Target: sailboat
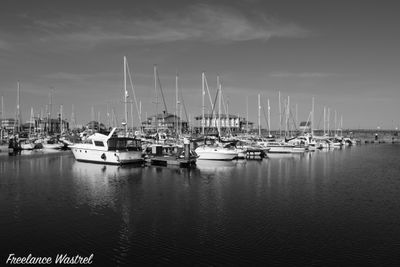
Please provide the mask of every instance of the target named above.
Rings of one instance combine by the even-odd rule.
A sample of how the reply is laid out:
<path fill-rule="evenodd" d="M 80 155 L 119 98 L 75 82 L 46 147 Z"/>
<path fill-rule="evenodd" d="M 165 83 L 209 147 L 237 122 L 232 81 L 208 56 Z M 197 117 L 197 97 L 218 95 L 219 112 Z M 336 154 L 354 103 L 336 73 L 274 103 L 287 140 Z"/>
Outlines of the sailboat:
<path fill-rule="evenodd" d="M 238 157 L 238 150 L 233 147 L 229 145 L 224 145 L 217 143 L 213 145 L 207 145 L 205 144 L 195 149 L 195 151 L 198 156 L 198 160 L 232 160 Z M 217 93 L 219 98 L 219 117 L 217 125 L 218 130 L 218 134 L 220 135 L 221 117 L 220 111 L 221 103 L 221 85 L 218 81 L 218 89 Z M 203 104 L 204 102 L 204 98 L 205 94 L 204 87 L 205 81 L 206 83 L 204 72 L 202 75 L 202 90 Z M 203 105 L 203 123 L 204 121 L 204 103 Z M 214 111 L 214 105 L 212 105 L 213 109 Z M 208 85 L 207 88 L 208 91 Z"/>

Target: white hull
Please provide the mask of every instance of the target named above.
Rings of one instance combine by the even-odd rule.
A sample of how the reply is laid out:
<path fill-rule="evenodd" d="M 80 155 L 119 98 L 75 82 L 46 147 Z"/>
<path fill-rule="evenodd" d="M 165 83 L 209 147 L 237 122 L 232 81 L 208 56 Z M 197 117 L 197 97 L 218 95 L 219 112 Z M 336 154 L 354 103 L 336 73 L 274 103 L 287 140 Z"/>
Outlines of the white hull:
<path fill-rule="evenodd" d="M 292 153 L 293 151 L 293 147 L 291 146 L 269 146 L 270 150 L 269 149 L 268 153 Z"/>
<path fill-rule="evenodd" d="M 43 149 L 60 149 L 64 147 L 64 144 L 56 143 L 58 144 L 50 144 L 42 143 Z"/>
<path fill-rule="evenodd" d="M 238 157 L 238 153 L 236 150 L 232 150 L 221 148 L 216 148 L 200 147 L 195 150 L 195 151 L 198 156 L 199 156 L 198 159 L 201 160 L 233 160 L 233 159 Z"/>
<path fill-rule="evenodd" d="M 108 151 L 98 150 L 81 147 L 75 145 L 71 147 L 74 156 L 77 161 L 81 161 L 98 163 L 111 164 L 121 164 L 138 163 L 143 161 L 142 155 L 142 151 Z"/>
<path fill-rule="evenodd" d="M 35 144 L 31 143 L 21 143 L 20 146 L 21 144 L 21 149 L 24 150 L 33 150 L 35 148 Z"/>
<path fill-rule="evenodd" d="M 292 153 L 305 153 L 306 149 L 305 147 L 295 147 L 292 149 Z"/>

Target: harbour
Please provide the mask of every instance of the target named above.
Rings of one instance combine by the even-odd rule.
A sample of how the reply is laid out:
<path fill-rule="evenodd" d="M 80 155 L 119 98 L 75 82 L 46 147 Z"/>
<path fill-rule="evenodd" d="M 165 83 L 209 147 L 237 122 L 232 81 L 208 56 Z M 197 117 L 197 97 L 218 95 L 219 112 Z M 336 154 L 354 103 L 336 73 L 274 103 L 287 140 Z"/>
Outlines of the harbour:
<path fill-rule="evenodd" d="M 166 167 L 147 165 L 103 165 L 76 161 L 70 150 L 50 153 L 28 152 L 15 156 L 0 156 L 0 210 L 0 237 L 18 255 L 26 255 L 26 251 L 38 256 L 54 256 L 62 252 L 72 255 L 93 255 L 94 265 L 178 265 L 182 264 L 219 265 L 269 264 L 286 265 L 344 265 L 349 262 L 353 264 L 392 265 L 398 262 L 398 239 L 400 228 L 396 222 L 400 207 L 397 195 L 400 185 L 397 175 L 399 171 L 398 158 L 400 147 L 396 144 L 368 144 L 334 150 L 322 150 L 301 154 L 275 154 L 262 160 L 198 161 L 193 168 Z"/>
<path fill-rule="evenodd" d="M 182 1 L 178 0 L 116 1 L 17 1 L 5 0 L 0 9 L 0 265 L 127 266 L 400 266 L 400 117 L 400 52 L 398 3 L 372 1 L 262 1 L 254 0 Z"/>

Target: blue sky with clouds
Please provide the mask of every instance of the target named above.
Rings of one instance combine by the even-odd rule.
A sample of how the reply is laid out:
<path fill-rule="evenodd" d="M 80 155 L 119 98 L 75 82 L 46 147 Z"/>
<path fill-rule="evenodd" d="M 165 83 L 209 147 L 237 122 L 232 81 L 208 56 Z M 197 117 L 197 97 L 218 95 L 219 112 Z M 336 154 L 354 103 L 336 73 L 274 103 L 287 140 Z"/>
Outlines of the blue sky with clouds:
<path fill-rule="evenodd" d="M 293 113 L 297 104 L 299 120 L 306 120 L 311 108 L 311 97 L 315 96 L 316 110 L 316 126 L 322 127 L 322 111 L 324 106 L 331 108 L 331 125 L 333 125 L 333 112 L 343 116 L 344 128 L 393 128 L 399 126 L 400 72 L 400 56 L 399 5 L 393 1 L 259 1 L 61 1 L 3 1 L 0 13 L 0 94 L 4 97 L 6 117 L 14 117 L 17 81 L 21 81 L 21 100 L 23 119 L 28 120 L 31 106 L 38 113 L 46 107 L 50 88 L 54 87 L 54 113 L 62 103 L 65 116 L 70 116 L 73 103 L 79 124 L 91 120 L 91 107 L 105 119 L 107 103 L 114 107 L 120 120 L 123 116 L 122 92 L 123 80 L 123 56 L 127 56 L 137 96 L 143 107 L 143 116 L 155 113 L 154 97 L 153 64 L 157 65 L 169 112 L 174 110 L 175 74 L 179 73 L 180 86 L 188 111 L 192 116 L 201 114 L 201 72 L 205 71 L 210 86 L 214 95 L 217 73 L 221 76 L 225 100 L 229 101 L 229 112 L 246 117 L 246 97 L 249 102 L 249 119 L 257 122 L 257 94 L 261 92 L 264 104 L 269 97 L 271 104 L 272 128 L 278 128 L 278 90 L 285 97 L 289 96 Z M 265 118 L 261 121 L 265 128 Z"/>

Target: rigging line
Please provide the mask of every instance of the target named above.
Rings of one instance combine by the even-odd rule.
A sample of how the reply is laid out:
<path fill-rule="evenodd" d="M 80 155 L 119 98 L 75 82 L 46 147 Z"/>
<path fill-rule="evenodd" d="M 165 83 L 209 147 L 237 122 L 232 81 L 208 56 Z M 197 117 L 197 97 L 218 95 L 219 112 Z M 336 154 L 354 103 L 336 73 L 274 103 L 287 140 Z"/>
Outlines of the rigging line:
<path fill-rule="evenodd" d="M 164 96 L 160 80 L 158 72 L 158 70 L 156 70 L 156 74 L 158 83 L 160 90 L 163 101 L 164 106 L 165 110 L 165 113 L 168 114 L 168 112 Z"/>
<path fill-rule="evenodd" d="M 182 90 L 183 89 L 179 90 L 179 94 L 181 98 L 183 107 L 184 109 L 184 111 L 186 119 L 188 122 L 189 123 L 188 115 L 187 112 L 183 96 L 182 91 Z"/>
<path fill-rule="evenodd" d="M 218 98 L 218 94 L 219 90 L 217 90 L 214 103 L 213 108 L 211 113 L 211 117 L 212 119 L 215 107 L 216 102 Z M 209 128 L 211 128 L 210 126 Z M 217 129 L 218 131 L 218 128 Z M 209 129 L 208 130 L 209 132 Z M 218 133 L 219 135 L 219 132 Z"/>
<path fill-rule="evenodd" d="M 141 119 L 139 114 L 140 114 L 139 108 L 138 105 L 136 96 L 135 91 L 134 85 L 132 79 L 131 73 L 130 71 L 129 64 L 127 61 L 127 65 L 128 73 L 129 77 L 132 91 L 135 103 L 137 112 L 137 115 L 139 119 L 140 124 L 141 126 Z"/>
<path fill-rule="evenodd" d="M 226 106 L 225 103 L 224 96 L 222 92 L 222 89 L 221 91 L 221 95 L 223 107 L 226 115 L 226 119 L 230 118 L 229 117 L 228 111 Z M 228 128 L 228 133 L 231 134 L 230 123 L 228 119 L 228 126 L 224 126 L 227 128 Z M 228 103 L 228 100 L 227 101 Z"/>
<path fill-rule="evenodd" d="M 210 92 L 208 85 L 207 79 L 205 75 L 204 79 L 205 77 L 205 83 L 209 97 L 209 98 L 211 105 L 212 109 L 214 109 L 214 108 Z"/>
<path fill-rule="evenodd" d="M 268 129 L 270 132 L 270 128 L 268 123 L 267 116 L 265 112 L 265 108 L 264 105 L 263 100 L 261 100 L 262 102 L 262 106 L 264 118 Z"/>
<path fill-rule="evenodd" d="M 292 113 L 290 107 L 289 110 L 289 121 L 291 117 L 292 120 L 294 125 L 294 128 L 296 129 L 293 129 L 297 131 L 298 130 L 297 127 L 296 123 L 297 123 L 295 120 L 295 119 Z"/>

